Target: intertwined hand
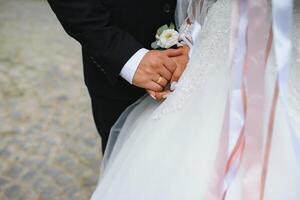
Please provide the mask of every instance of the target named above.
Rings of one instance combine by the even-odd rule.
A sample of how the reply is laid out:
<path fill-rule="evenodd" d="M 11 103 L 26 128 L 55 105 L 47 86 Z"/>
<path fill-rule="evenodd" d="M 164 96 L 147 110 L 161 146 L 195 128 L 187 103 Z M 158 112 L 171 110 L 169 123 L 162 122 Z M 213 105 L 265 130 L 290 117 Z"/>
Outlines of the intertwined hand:
<path fill-rule="evenodd" d="M 168 88 L 166 88 L 167 85 L 172 84 L 170 85 L 174 85 L 177 83 L 185 69 L 189 60 L 189 47 L 186 45 L 182 45 L 184 46 L 177 48 L 178 52 L 175 52 L 179 54 L 172 54 L 166 55 L 176 63 L 176 67 L 173 71 L 171 75 L 171 77 L 167 83 L 166 85 L 164 79 L 164 84 L 165 86 L 162 91 L 157 91 L 149 89 L 146 89 L 147 91 L 154 99 L 159 100 L 166 98 L 170 93 L 172 91 Z M 165 50 L 167 51 L 161 51 L 164 53 L 168 53 L 169 50 Z"/>

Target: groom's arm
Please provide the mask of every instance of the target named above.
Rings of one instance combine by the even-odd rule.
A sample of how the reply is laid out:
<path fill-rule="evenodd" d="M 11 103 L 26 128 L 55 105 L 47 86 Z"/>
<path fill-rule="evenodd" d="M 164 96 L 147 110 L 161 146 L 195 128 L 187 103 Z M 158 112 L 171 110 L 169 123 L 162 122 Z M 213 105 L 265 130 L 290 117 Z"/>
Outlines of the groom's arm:
<path fill-rule="evenodd" d="M 107 74 L 109 74 L 110 81 L 115 82 L 120 73 L 124 76 L 130 76 L 130 70 L 127 66 L 127 71 L 125 70 L 121 73 L 123 66 L 132 62 L 133 59 L 136 64 L 143 54 L 138 53 L 143 47 L 140 43 L 135 40 L 131 35 L 115 26 L 112 24 L 109 10 L 101 4 L 99 0 L 47 0 L 67 33 L 81 43 L 83 49 L 89 54 L 91 59 Z"/>

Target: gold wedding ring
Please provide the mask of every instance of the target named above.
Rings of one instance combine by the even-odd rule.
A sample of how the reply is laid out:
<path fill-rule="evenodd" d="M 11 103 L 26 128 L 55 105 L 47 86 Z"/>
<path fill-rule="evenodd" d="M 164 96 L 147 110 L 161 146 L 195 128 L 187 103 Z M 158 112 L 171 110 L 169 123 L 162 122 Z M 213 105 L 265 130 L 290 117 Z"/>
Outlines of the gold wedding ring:
<path fill-rule="evenodd" d="M 157 81 L 158 85 L 159 83 L 160 85 L 163 80 L 163 78 L 164 77 L 160 76 Z"/>

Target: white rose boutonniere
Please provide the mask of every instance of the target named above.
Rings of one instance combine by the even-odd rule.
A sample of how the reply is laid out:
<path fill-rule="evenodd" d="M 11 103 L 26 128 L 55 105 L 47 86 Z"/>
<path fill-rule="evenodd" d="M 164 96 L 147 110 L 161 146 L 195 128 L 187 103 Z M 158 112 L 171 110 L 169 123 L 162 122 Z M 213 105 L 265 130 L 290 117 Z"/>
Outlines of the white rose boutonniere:
<path fill-rule="evenodd" d="M 165 25 L 163 26 L 158 29 L 155 38 L 156 36 L 156 41 L 152 43 L 151 47 L 154 49 L 160 49 L 158 48 L 167 49 L 176 46 L 181 46 L 180 39 L 180 35 L 175 29 L 175 25 L 173 24 L 169 25 L 171 26 Z"/>

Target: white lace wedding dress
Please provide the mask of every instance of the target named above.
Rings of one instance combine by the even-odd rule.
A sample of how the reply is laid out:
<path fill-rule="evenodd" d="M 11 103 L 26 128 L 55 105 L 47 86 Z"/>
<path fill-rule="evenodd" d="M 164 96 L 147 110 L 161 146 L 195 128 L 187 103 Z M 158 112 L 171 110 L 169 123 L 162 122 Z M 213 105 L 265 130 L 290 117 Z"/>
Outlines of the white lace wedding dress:
<path fill-rule="evenodd" d="M 159 103 L 148 97 L 145 97 L 129 108 L 121 117 L 113 130 L 101 173 L 99 184 L 91 199 L 96 200 L 205 200 L 214 199 L 207 196 L 207 187 L 214 171 L 214 162 L 216 157 L 223 120 L 227 95 L 226 92 L 229 86 L 230 74 L 228 62 L 231 9 L 231 0 L 220 0 L 211 7 L 204 23 L 202 31 L 195 43 L 191 60 L 176 89 L 164 102 Z M 276 116 L 274 132 L 264 198 L 268 200 L 300 200 L 300 167 L 297 163 L 296 155 L 292 147 L 292 140 L 288 133 L 288 126 L 281 107 L 279 106 Z M 290 108 L 289 113 L 296 126 L 296 130 L 300 131 L 300 12 L 298 4 L 295 13 L 293 42 L 294 46 L 293 63 L 289 82 L 290 88 Z M 266 88 L 268 92 L 268 102 L 270 103 L 276 75 L 276 68 L 273 52 L 268 63 L 268 67 Z M 239 172 L 227 195 L 227 200 L 243 200 L 242 194 L 243 174 Z"/>

